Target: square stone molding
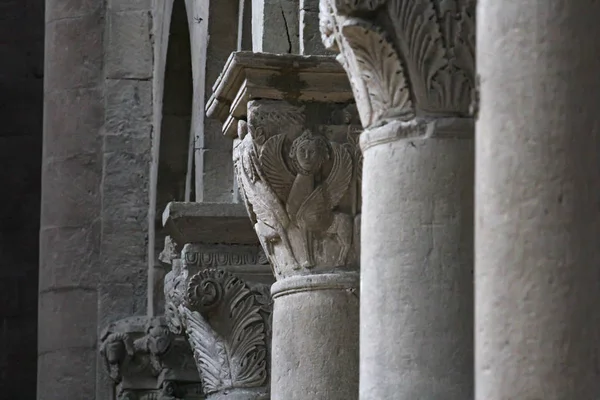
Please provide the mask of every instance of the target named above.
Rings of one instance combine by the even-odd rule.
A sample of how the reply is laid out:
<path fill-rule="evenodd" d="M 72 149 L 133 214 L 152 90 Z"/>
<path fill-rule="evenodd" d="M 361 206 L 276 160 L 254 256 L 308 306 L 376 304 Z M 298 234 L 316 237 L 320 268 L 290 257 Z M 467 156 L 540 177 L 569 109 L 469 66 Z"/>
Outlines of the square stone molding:
<path fill-rule="evenodd" d="M 354 103 L 352 91 L 345 71 L 333 56 L 304 56 L 287 54 L 283 55 L 262 53 L 242 52 L 233 52 L 229 58 L 222 73 L 213 87 L 213 93 L 207 104 L 206 110 L 208 118 L 214 118 L 223 122 L 223 134 L 234 139 L 238 132 L 238 121 L 246 118 L 248 101 L 260 99 L 282 100 L 290 102 Z"/>

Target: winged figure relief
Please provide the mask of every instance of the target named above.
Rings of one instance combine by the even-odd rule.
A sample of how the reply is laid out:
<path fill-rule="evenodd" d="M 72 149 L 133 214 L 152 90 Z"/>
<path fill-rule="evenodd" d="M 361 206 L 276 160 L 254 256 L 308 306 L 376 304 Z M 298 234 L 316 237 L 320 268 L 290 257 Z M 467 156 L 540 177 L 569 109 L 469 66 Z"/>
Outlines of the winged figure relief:
<path fill-rule="evenodd" d="M 237 149 L 235 163 L 236 173 L 242 192 L 243 199 L 259 239 L 272 266 L 281 264 L 282 260 L 274 257 L 274 245 L 280 242 L 288 254 L 287 261 L 292 264 L 291 269 L 299 269 L 287 232 L 290 221 L 288 214 L 272 188 L 266 180 L 258 166 L 258 158 L 255 146 L 252 140 L 252 136 L 248 134 L 244 138 Z"/>
<path fill-rule="evenodd" d="M 303 250 L 301 265 L 307 269 L 315 266 L 313 243 L 313 238 L 325 235 L 335 236 L 341 249 L 337 259 L 338 265 L 344 265 L 352 243 L 352 216 L 334 211 L 351 185 L 353 173 L 353 162 L 351 154 L 346 147 L 329 141 L 323 136 L 313 134 L 309 129 L 293 141 L 287 158 L 284 157 L 285 135 L 275 135 L 268 139 L 261 148 L 259 160 L 263 174 L 278 198 L 284 205 L 290 223 L 298 227 L 303 236 Z"/>

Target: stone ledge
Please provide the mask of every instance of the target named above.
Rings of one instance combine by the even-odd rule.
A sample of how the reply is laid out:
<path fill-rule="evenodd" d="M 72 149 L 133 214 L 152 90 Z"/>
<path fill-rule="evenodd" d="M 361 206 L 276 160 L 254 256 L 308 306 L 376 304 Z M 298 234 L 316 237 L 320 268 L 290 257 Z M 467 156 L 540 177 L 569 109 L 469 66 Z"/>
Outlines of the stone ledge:
<path fill-rule="evenodd" d="M 162 217 L 163 225 L 180 247 L 188 243 L 258 244 L 259 243 L 244 205 L 233 203 L 205 203 L 183 202 L 171 202 L 166 207 Z"/>
<path fill-rule="evenodd" d="M 223 133 L 230 137 L 237 137 L 237 121 L 246 117 L 248 101 L 255 99 L 264 99 L 311 102 L 344 103 L 354 102 L 353 94 L 345 71 L 333 56 L 306 56 L 287 54 L 283 55 L 263 53 L 243 52 L 233 52 L 229 58 L 220 76 L 213 87 L 213 93 L 206 106 L 207 116 L 223 122 Z"/>

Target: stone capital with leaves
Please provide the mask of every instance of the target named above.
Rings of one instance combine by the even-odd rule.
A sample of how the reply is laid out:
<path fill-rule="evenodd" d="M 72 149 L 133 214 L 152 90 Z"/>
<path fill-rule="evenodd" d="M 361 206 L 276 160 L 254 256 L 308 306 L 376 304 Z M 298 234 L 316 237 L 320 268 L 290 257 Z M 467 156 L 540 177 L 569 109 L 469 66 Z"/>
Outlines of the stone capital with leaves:
<path fill-rule="evenodd" d="M 338 58 L 348 73 L 363 125 L 367 129 L 391 120 L 408 120 L 418 116 L 429 117 L 461 117 L 468 116 L 475 84 L 475 12 L 476 0 L 320 0 L 320 26 L 323 42 L 329 48 L 339 52 Z"/>

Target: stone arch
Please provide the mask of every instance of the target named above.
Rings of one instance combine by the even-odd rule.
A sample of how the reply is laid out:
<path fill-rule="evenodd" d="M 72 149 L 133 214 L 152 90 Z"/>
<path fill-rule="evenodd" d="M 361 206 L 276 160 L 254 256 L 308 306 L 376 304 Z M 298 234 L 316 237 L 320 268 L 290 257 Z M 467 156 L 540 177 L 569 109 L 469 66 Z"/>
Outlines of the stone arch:
<path fill-rule="evenodd" d="M 152 178 L 150 195 L 149 232 L 148 238 L 149 276 L 148 292 L 149 298 L 149 315 L 161 314 L 164 306 L 162 287 L 165 270 L 163 265 L 158 261 L 158 256 L 163 247 L 166 234 L 162 228 L 162 214 L 167 204 L 172 201 L 189 201 L 194 199 L 193 180 L 189 175 L 194 169 L 189 168 L 192 129 L 193 85 L 192 60 L 192 49 L 187 10 L 185 2 L 181 0 L 164 1 L 162 8 L 156 10 L 154 21 L 156 25 L 155 32 L 155 75 L 153 89 L 154 104 L 152 166 Z"/>

